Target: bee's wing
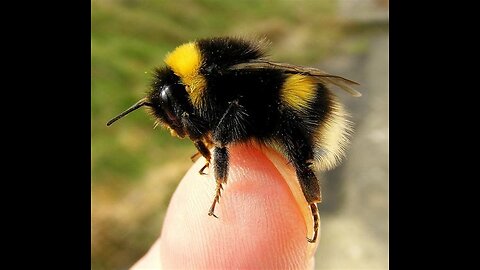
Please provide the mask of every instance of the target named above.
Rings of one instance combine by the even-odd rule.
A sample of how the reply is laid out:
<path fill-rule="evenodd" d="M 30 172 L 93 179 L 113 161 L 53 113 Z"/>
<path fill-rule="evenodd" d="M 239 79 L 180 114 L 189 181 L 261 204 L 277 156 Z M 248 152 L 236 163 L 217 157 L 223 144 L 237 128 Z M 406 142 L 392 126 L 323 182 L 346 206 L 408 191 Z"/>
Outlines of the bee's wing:
<path fill-rule="evenodd" d="M 351 94 L 353 96 L 357 97 L 361 96 L 361 93 L 351 87 L 350 85 L 360 85 L 356 82 L 339 76 L 329 74 L 321 70 L 314 68 L 309 67 L 305 67 L 283 63 L 278 63 L 265 60 L 252 60 L 252 61 L 244 63 L 237 64 L 230 67 L 231 70 L 248 69 L 276 69 L 284 71 L 286 73 L 292 73 L 306 75 L 311 76 L 317 78 L 319 82 L 326 84 L 332 84 L 337 86 Z"/>

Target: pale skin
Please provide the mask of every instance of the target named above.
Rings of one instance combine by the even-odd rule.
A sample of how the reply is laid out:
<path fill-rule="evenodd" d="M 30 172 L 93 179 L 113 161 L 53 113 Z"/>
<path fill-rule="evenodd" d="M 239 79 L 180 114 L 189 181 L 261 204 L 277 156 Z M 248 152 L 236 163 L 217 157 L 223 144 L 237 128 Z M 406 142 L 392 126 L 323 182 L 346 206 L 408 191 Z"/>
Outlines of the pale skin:
<path fill-rule="evenodd" d="M 211 178 L 212 172 L 205 170 L 208 175 L 201 175 L 197 172 L 206 163 L 202 157 L 196 162 L 181 181 L 170 202 L 160 237 L 153 245 L 144 257 L 139 260 L 131 269 L 286 269 L 314 269 L 314 254 L 320 239 L 314 244 L 306 242 L 307 225 L 311 218 L 307 216 L 309 212 L 308 207 L 298 202 L 298 191 L 292 191 L 284 177 L 291 177 L 295 174 L 286 175 L 277 169 L 279 165 L 284 167 L 289 166 L 286 161 L 272 150 L 244 145 L 230 147 L 230 166 L 228 180 L 224 187 L 220 201 L 215 210 L 218 219 L 207 214 L 215 189 L 215 181 Z M 275 155 L 276 159 L 270 159 L 271 155 Z"/>

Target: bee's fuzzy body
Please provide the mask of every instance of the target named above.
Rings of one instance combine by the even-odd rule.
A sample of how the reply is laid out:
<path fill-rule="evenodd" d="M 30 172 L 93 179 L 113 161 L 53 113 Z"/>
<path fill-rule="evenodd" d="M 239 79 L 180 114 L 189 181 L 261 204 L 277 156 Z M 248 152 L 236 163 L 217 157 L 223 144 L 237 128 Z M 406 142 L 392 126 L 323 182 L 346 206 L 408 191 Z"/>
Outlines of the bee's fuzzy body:
<path fill-rule="evenodd" d="M 200 40 L 179 46 L 165 57 L 166 67 L 156 69 L 150 91 L 147 95 L 146 101 L 152 114 L 158 122 L 180 137 L 188 136 L 192 140 L 199 151 L 210 163 L 211 156 L 208 147 L 213 147 L 214 172 L 217 183 L 217 195 L 209 213 L 213 216 L 213 210 L 220 193 L 222 183 L 226 183 L 228 176 L 228 148 L 230 144 L 253 140 L 274 147 L 284 154 L 295 169 L 306 200 L 312 207 L 312 213 L 318 215 L 315 204 L 321 201 L 321 195 L 319 183 L 312 169 L 312 164 L 323 170 L 333 168 L 341 158 L 346 145 L 350 126 L 345 113 L 333 94 L 327 87 L 327 82 L 335 83 L 334 78 L 348 80 L 316 70 L 268 62 L 261 44 L 235 38 L 214 38 Z"/>

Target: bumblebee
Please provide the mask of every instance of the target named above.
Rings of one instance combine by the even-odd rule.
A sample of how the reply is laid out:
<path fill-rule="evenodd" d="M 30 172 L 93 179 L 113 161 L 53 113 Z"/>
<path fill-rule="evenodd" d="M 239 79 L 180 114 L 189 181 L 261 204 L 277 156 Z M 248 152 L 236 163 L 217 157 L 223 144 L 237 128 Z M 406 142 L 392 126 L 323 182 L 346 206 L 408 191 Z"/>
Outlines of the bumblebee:
<path fill-rule="evenodd" d="M 351 125 L 343 108 L 327 85 L 335 85 L 347 91 L 354 96 L 362 95 L 350 86 L 358 83 L 348 79 L 327 73 L 318 69 L 270 61 L 267 57 L 262 42 L 254 42 L 238 38 L 220 37 L 199 40 L 181 45 L 166 55 L 164 62 L 167 66 L 155 69 L 150 90 L 144 98 L 122 113 L 108 122 L 108 126 L 129 113 L 141 107 L 146 107 L 155 119 L 155 125 L 159 124 L 170 130 L 171 134 L 183 138 L 187 136 L 199 151 L 191 158 L 194 160 L 201 155 L 208 161 L 199 173 L 209 166 L 213 156 L 214 175 L 216 182 L 216 193 L 207 215 L 218 217 L 214 214 L 215 206 L 219 200 L 223 184 L 227 183 L 229 163 L 229 145 L 253 140 L 264 145 L 272 146 L 285 156 L 295 169 L 297 177 L 306 200 L 310 206 L 314 222 L 314 236 L 307 241 L 314 243 L 317 239 L 319 223 L 319 215 L 317 205 L 322 199 L 320 186 L 313 169 L 327 170 L 336 166 L 343 156 L 350 135 Z"/>

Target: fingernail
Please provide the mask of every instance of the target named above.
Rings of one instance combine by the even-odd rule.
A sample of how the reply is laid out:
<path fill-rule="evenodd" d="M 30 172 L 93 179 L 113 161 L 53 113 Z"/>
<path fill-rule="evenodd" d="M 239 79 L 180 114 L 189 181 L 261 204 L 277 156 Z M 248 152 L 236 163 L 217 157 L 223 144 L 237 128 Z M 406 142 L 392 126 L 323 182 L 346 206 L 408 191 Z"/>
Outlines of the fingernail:
<path fill-rule="evenodd" d="M 302 190 L 298 179 L 295 171 L 292 165 L 290 165 L 288 161 L 276 151 L 268 147 L 258 145 L 254 145 L 259 148 L 263 151 L 263 152 L 273 164 L 278 171 L 282 176 L 288 185 L 305 221 L 305 223 L 307 230 L 307 236 L 311 238 L 314 233 L 314 222 L 309 203 L 306 200 Z M 309 245 L 308 251 L 309 255 L 313 257 L 315 253 L 319 243 L 321 236 L 321 221 L 319 218 L 319 227 L 317 241 Z"/>

